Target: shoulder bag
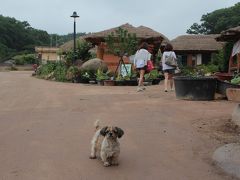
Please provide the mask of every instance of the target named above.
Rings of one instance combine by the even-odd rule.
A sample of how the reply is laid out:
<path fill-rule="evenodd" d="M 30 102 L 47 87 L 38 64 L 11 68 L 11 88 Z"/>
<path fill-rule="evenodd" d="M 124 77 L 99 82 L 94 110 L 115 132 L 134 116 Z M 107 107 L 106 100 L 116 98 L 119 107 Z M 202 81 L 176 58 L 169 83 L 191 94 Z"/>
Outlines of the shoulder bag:
<path fill-rule="evenodd" d="M 174 67 L 176 68 L 177 66 L 177 64 L 172 52 L 168 55 L 170 56 L 165 56 L 165 64 L 169 66 Z"/>

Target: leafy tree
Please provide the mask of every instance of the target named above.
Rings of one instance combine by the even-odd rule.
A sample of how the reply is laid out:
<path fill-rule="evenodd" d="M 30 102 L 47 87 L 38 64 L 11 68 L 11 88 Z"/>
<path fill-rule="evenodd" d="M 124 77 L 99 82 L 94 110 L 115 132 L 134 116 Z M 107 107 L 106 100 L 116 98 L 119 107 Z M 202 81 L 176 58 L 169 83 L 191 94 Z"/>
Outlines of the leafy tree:
<path fill-rule="evenodd" d="M 91 53 L 88 51 L 92 48 L 92 44 L 88 42 L 84 41 L 77 41 L 77 45 L 76 50 L 77 54 L 77 58 L 80 59 L 84 61 L 89 60 L 91 57 Z"/>
<path fill-rule="evenodd" d="M 121 28 L 118 29 L 114 32 L 116 33 L 112 32 L 106 39 L 107 47 L 109 52 L 113 54 L 118 56 L 123 57 L 125 54 L 130 55 L 134 54 L 137 48 L 138 41 L 135 34 L 128 33 L 128 31 Z"/>
<path fill-rule="evenodd" d="M 22 55 L 17 55 L 11 58 L 15 61 L 16 66 L 17 65 L 32 64 L 38 63 L 35 54 L 24 54 Z"/>
<path fill-rule="evenodd" d="M 10 58 L 16 55 L 34 53 L 34 47 L 37 46 L 47 46 L 51 45 L 55 46 L 56 45 L 58 46 L 72 39 L 73 38 L 73 34 L 63 35 L 59 36 L 61 35 L 54 34 L 50 35 L 45 31 L 32 28 L 28 22 L 26 21 L 20 21 L 10 17 L 5 17 L 1 15 L 0 16 L 0 62 Z M 77 33 L 77 37 L 78 37 L 87 33 Z"/>
<path fill-rule="evenodd" d="M 123 61 L 123 56 L 127 55 L 131 55 L 135 53 L 137 48 L 138 42 L 136 35 L 137 34 L 134 34 L 128 33 L 128 31 L 124 29 L 119 27 L 116 31 L 111 33 L 105 40 L 107 45 L 107 48 L 108 52 L 117 56 L 119 56 L 120 59 L 119 64 L 115 72 L 116 73 L 118 68 L 121 66 L 119 66 Z M 130 73 L 127 70 L 126 66 L 124 66 L 126 71 L 126 72 Z M 114 78 L 116 75 L 115 73 Z"/>
<path fill-rule="evenodd" d="M 28 22 L 24 21 L 23 22 L 19 21 L 14 18 L 6 17 L 0 15 L 0 61 L 11 57 L 17 54 L 27 53 L 34 52 L 34 48 L 35 46 L 48 45 L 49 43 L 49 36 L 47 32 L 45 31 L 39 30 L 32 28 Z"/>
<path fill-rule="evenodd" d="M 83 61 L 86 61 L 92 58 L 92 54 L 88 51 L 92 48 L 92 44 L 88 42 L 84 41 L 77 40 L 76 53 L 77 59 L 79 59 Z M 72 61 L 74 58 L 74 54 L 73 50 L 69 50 L 71 51 L 66 52 L 65 56 L 64 60 L 65 59 L 67 64 L 70 65 L 71 65 Z M 60 53 L 61 55 L 61 52 Z"/>
<path fill-rule="evenodd" d="M 220 9 L 206 14 L 202 16 L 201 21 L 202 22 L 201 24 L 195 23 L 187 30 L 187 33 L 192 34 L 217 34 L 224 30 L 234 27 L 238 26 L 240 21 L 240 1 L 238 4 L 237 2 L 234 6 L 227 8 Z"/>

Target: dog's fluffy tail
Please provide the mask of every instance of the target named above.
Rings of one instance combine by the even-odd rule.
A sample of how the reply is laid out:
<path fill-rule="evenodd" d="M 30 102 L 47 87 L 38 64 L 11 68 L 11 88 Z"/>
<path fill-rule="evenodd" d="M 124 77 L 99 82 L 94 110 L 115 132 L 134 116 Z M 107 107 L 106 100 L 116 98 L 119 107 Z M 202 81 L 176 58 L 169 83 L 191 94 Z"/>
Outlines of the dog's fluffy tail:
<path fill-rule="evenodd" d="M 100 120 L 97 119 L 94 124 L 94 126 L 96 130 L 99 129 L 100 125 Z"/>

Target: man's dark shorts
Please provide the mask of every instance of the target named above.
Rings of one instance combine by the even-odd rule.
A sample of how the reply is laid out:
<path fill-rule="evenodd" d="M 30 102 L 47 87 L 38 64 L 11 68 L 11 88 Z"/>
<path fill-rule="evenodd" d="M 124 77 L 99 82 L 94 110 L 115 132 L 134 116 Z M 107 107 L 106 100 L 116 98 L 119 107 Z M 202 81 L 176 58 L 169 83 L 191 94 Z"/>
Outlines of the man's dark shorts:
<path fill-rule="evenodd" d="M 147 70 L 147 66 L 143 66 L 145 67 L 137 68 L 140 72 L 140 70 L 145 70 L 146 71 Z"/>

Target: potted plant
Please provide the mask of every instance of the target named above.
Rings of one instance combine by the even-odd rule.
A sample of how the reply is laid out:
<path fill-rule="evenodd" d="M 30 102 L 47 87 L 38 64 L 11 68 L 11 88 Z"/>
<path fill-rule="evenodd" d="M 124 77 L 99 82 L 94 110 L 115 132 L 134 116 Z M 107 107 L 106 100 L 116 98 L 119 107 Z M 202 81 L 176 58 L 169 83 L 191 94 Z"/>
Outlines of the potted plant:
<path fill-rule="evenodd" d="M 154 69 L 156 70 L 153 70 L 148 73 L 144 75 L 144 79 L 146 79 L 144 81 L 149 83 L 150 84 L 158 84 L 159 83 L 161 79 L 160 79 L 158 70 Z"/>
<path fill-rule="evenodd" d="M 137 77 L 136 73 L 133 72 L 132 74 L 129 74 L 124 77 L 124 80 L 127 86 L 137 86 L 138 84 Z"/>
<path fill-rule="evenodd" d="M 226 91 L 226 95 L 228 100 L 230 100 L 240 102 L 240 73 L 238 74 L 236 74 L 231 81 L 231 86 L 232 86 L 231 88 L 227 88 Z"/>
<path fill-rule="evenodd" d="M 117 74 L 119 75 L 116 77 L 116 85 L 118 86 L 122 86 L 126 85 L 126 83 L 124 78 L 121 74 Z"/>
<path fill-rule="evenodd" d="M 113 77 L 107 80 L 102 81 L 104 82 L 104 86 L 115 86 L 115 80 L 113 80 Z"/>
<path fill-rule="evenodd" d="M 80 70 L 75 66 L 70 66 L 67 71 L 66 75 L 66 79 L 69 81 L 73 82 L 74 83 L 78 82 L 79 74 L 80 76 Z"/>
<path fill-rule="evenodd" d="M 227 89 L 230 88 L 240 88 L 240 74 L 237 74 L 233 76 L 232 74 L 232 78 L 229 80 L 225 80 L 217 79 L 217 87 L 216 92 L 220 94 L 221 94 L 226 97 L 227 94 L 226 93 Z"/>
<path fill-rule="evenodd" d="M 212 73 L 208 68 L 208 67 L 204 65 L 201 65 L 194 68 L 186 68 L 182 69 L 182 75 L 180 76 L 173 77 L 174 81 L 176 97 L 179 99 L 192 100 L 213 100 L 215 96 L 216 86 L 216 79 L 213 75 L 212 77 Z"/>
<path fill-rule="evenodd" d="M 109 74 L 109 71 L 105 72 L 104 73 L 102 69 L 98 69 L 96 73 L 96 79 L 98 83 L 98 85 L 104 85 L 104 80 L 109 80 L 110 78 L 108 74 Z"/>

